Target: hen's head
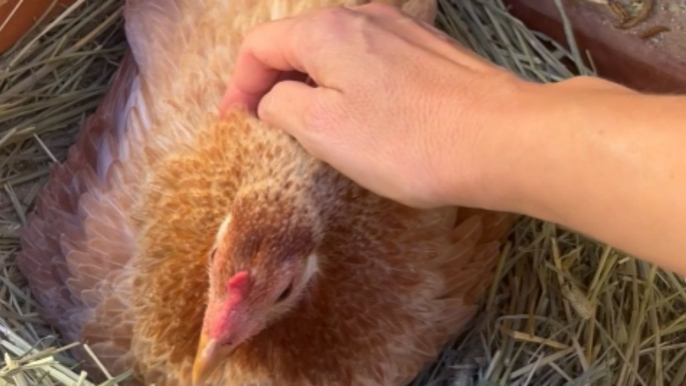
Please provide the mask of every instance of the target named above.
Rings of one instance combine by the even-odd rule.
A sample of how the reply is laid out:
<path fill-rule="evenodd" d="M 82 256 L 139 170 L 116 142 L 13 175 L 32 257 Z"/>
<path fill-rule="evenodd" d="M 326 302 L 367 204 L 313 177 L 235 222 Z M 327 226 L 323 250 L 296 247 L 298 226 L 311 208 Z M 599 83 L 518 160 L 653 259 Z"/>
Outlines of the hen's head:
<path fill-rule="evenodd" d="M 218 230 L 215 243 L 209 252 L 209 289 L 207 306 L 193 372 L 194 384 L 198 385 L 239 346 L 285 314 L 297 304 L 313 280 L 318 266 L 318 260 L 315 250 L 321 236 L 321 215 L 306 198 L 289 196 L 288 188 L 270 193 L 258 186 L 238 197 Z"/>

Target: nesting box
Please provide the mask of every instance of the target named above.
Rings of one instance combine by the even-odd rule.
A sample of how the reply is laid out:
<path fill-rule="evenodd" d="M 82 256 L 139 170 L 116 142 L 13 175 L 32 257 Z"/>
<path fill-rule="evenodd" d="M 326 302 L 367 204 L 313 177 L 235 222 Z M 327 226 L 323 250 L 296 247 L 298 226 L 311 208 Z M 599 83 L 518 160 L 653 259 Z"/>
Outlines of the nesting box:
<path fill-rule="evenodd" d="M 686 22 L 686 3 L 672 0 L 646 0 L 639 2 L 624 0 L 561 0 L 560 3 L 573 28 L 574 34 L 582 53 L 589 52 L 600 76 L 604 77 L 642 91 L 664 93 L 686 93 Z M 512 14 L 521 19 L 531 29 L 540 31 L 560 42 L 566 42 L 562 19 L 562 14 L 553 0 L 506 0 Z"/>
<path fill-rule="evenodd" d="M 4 52 L 29 31 L 36 21 L 40 19 L 44 14 L 49 13 L 45 16 L 53 17 L 59 14 L 68 5 L 74 2 L 74 0 L 4 0 L 0 0 L 0 54 Z"/>

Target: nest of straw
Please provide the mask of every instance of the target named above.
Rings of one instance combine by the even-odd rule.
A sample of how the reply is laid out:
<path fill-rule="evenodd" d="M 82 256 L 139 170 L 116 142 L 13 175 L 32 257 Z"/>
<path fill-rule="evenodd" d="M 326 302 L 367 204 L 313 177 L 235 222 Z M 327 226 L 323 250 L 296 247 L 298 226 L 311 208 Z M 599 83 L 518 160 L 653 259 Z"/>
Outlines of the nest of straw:
<path fill-rule="evenodd" d="M 680 385 L 686 382 L 686 290 L 682 278 L 564 229 L 529 218 L 520 219 L 502 253 L 495 280 L 484 303 L 484 310 L 467 334 L 446 347 L 441 356 L 414 381 L 412 386 L 525 385 Z M 0 59 L 0 349 L 3 355 L 0 371 L 0 385 L 95 385 L 67 352 L 79 342 L 65 345 L 35 311 L 35 305 L 14 263 L 20 231 L 52 163 L 63 161 L 83 119 L 99 104 L 126 49 L 121 14 L 122 0 L 78 0 L 55 20 L 36 27 Z M 500 0 L 440 0 L 439 27 L 482 56 L 535 82 L 554 82 L 580 74 L 595 74 L 585 63 L 593 63 L 574 44 L 568 22 L 569 49 L 530 29 L 510 15 Z M 113 376 L 104 384 L 113 385 L 131 375 L 127 373 Z"/>

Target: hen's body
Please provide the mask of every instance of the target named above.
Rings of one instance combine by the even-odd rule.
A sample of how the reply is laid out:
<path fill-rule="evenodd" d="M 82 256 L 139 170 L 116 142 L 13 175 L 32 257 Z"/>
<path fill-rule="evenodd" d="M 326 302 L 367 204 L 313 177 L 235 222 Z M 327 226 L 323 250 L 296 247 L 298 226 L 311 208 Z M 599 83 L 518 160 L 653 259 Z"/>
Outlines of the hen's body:
<path fill-rule="evenodd" d="M 85 125 L 65 164 L 56 168 L 38 201 L 36 212 L 23 238 L 24 251 L 19 262 L 45 317 L 69 339 L 87 342 L 113 374 L 134 367 L 139 381 L 161 385 L 189 385 L 207 295 L 207 257 L 218 228 L 227 215 L 243 217 L 247 235 L 277 235 L 282 219 L 306 214 L 300 207 L 312 207 L 323 214 L 322 239 L 316 250 L 320 263 L 314 280 L 294 310 L 239 347 L 213 379 L 216 385 L 400 385 L 410 380 L 473 315 L 475 305 L 486 287 L 508 219 L 504 215 L 453 209 L 413 210 L 391 202 L 362 189 L 307 155 L 292 139 L 240 113 L 217 119 L 217 107 L 244 32 L 255 24 L 321 6 L 344 3 L 336 0 L 130 0 L 127 6 L 127 32 L 134 55 L 125 60 L 109 95 Z M 426 1 L 410 1 L 413 13 L 426 11 Z"/>

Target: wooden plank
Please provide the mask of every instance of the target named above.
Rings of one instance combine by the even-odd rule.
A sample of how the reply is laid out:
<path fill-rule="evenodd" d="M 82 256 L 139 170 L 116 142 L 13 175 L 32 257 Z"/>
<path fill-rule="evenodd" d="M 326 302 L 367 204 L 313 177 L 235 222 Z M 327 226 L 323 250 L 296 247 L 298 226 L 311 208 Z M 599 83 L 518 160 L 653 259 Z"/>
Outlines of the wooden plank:
<path fill-rule="evenodd" d="M 54 0 L 0 0 L 0 54 L 4 52 L 23 36 L 44 13 L 50 7 Z M 55 16 L 75 0 L 59 0 L 53 9 L 51 16 Z"/>
<path fill-rule="evenodd" d="M 619 22 L 618 16 L 607 6 L 586 0 L 562 0 L 567 15 L 574 27 L 575 37 L 581 48 L 590 52 L 600 76 L 604 77 L 642 91 L 664 93 L 686 93 L 686 1 L 678 0 L 653 0 L 653 7 L 645 20 L 632 28 L 622 29 L 616 27 Z M 540 31 L 562 43 L 566 42 L 559 12 L 553 0 L 505 0 L 514 15 L 519 18 L 532 29 Z M 656 27 L 664 27 L 670 29 L 645 40 L 641 35 Z M 629 9 L 631 3 L 615 0 Z"/>

